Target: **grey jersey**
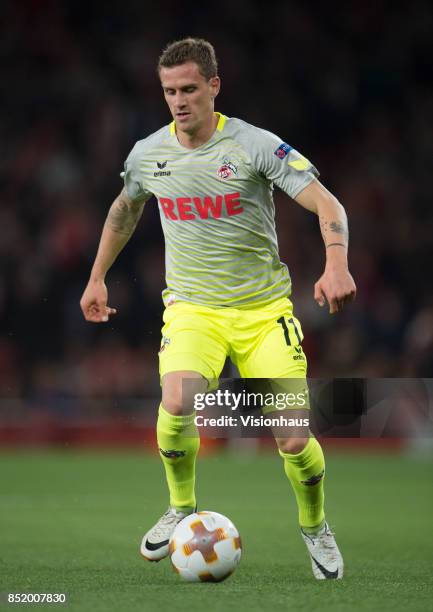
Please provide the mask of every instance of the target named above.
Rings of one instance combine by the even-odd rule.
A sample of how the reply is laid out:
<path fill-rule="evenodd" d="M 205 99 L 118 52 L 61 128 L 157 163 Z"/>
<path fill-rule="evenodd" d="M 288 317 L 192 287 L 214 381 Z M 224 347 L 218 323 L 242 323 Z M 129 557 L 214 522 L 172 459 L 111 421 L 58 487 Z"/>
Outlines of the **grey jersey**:
<path fill-rule="evenodd" d="M 275 135 L 235 118 L 228 118 L 220 113 L 216 131 L 208 142 L 196 149 L 186 149 L 177 140 L 174 122 L 135 144 L 125 163 L 124 181 L 129 197 L 135 201 L 145 201 L 155 194 L 158 204 L 166 248 L 166 288 L 163 293 L 164 302 L 185 301 L 212 306 L 248 307 L 267 303 L 277 298 L 290 295 L 291 283 L 287 266 L 280 262 L 276 235 L 273 190 L 274 183 L 293 198 L 319 174 L 307 159 Z"/>

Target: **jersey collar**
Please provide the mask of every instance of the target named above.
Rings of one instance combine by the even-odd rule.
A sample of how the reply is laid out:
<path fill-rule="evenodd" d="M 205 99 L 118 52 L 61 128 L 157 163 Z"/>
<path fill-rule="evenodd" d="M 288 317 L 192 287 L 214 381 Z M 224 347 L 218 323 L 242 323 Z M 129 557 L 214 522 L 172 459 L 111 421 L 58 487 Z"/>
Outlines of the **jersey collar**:
<path fill-rule="evenodd" d="M 217 131 L 222 132 L 226 123 L 228 117 L 219 112 L 215 112 L 215 113 L 218 117 L 218 121 L 216 129 Z M 176 134 L 176 128 L 175 121 L 172 121 L 169 126 L 169 130 L 171 136 Z"/>

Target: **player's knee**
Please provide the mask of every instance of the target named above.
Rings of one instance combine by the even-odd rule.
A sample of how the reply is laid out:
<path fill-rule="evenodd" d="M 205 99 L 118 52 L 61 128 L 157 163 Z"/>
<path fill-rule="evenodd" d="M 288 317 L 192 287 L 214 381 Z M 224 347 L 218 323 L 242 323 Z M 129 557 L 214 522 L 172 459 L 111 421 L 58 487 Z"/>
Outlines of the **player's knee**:
<path fill-rule="evenodd" d="M 201 376 L 195 373 L 189 372 L 174 372 L 165 375 L 162 380 L 162 405 L 166 411 L 175 416 L 190 414 L 193 412 L 195 395 L 199 392 L 205 392 L 207 387 L 207 381 Z"/>
<path fill-rule="evenodd" d="M 191 414 L 194 408 L 194 402 L 190 395 L 185 393 L 178 389 L 168 389 L 163 391 L 162 398 L 162 406 L 167 412 L 174 416 L 183 416 Z"/>
<path fill-rule="evenodd" d="M 163 393 L 162 400 L 162 405 L 165 410 L 172 415 L 176 416 L 180 416 L 185 414 L 185 408 L 182 396 L 181 394 L 174 392 L 170 393 Z"/>
<path fill-rule="evenodd" d="M 277 441 L 278 447 L 281 452 L 291 454 L 297 454 L 301 452 L 305 447 L 308 441 L 308 438 L 302 438 L 288 437 L 290 438 L 278 439 Z"/>

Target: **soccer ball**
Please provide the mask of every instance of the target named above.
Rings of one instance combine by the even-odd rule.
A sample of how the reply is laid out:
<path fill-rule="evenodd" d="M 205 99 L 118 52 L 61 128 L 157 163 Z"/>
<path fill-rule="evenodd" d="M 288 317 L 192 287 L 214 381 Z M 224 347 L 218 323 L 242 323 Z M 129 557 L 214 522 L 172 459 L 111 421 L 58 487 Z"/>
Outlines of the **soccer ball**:
<path fill-rule="evenodd" d="M 232 573 L 240 562 L 241 554 L 241 541 L 239 533 L 234 525 L 228 518 L 221 514 L 209 511 L 201 511 L 187 516 L 177 525 L 169 541 L 169 553 L 174 570 L 179 573 L 182 578 L 190 582 L 210 581 L 217 582 L 224 580 Z"/>

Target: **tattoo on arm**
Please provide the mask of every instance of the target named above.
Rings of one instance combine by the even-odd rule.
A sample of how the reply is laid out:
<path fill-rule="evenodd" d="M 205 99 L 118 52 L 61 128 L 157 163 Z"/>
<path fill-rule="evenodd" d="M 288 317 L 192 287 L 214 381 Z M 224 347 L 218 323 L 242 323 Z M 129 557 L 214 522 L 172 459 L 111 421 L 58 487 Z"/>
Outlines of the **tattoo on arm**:
<path fill-rule="evenodd" d="M 133 233 L 143 210 L 144 202 L 138 204 L 131 201 L 125 192 L 125 190 L 123 190 L 113 203 L 109 211 L 106 222 L 111 229 L 116 232 L 124 235 L 129 236 Z"/>
<path fill-rule="evenodd" d="M 337 220 L 329 221 L 323 217 L 319 217 L 320 227 L 323 239 L 325 243 L 326 249 L 328 246 L 332 246 L 337 243 L 331 241 L 336 238 L 335 234 L 340 234 L 344 239 L 345 244 L 347 245 L 348 239 L 348 231 L 347 224 L 343 221 Z"/>
<path fill-rule="evenodd" d="M 347 233 L 346 232 L 346 230 L 342 223 L 341 223 L 338 221 L 331 221 L 330 224 L 330 230 L 336 233 L 343 234 Z"/>

